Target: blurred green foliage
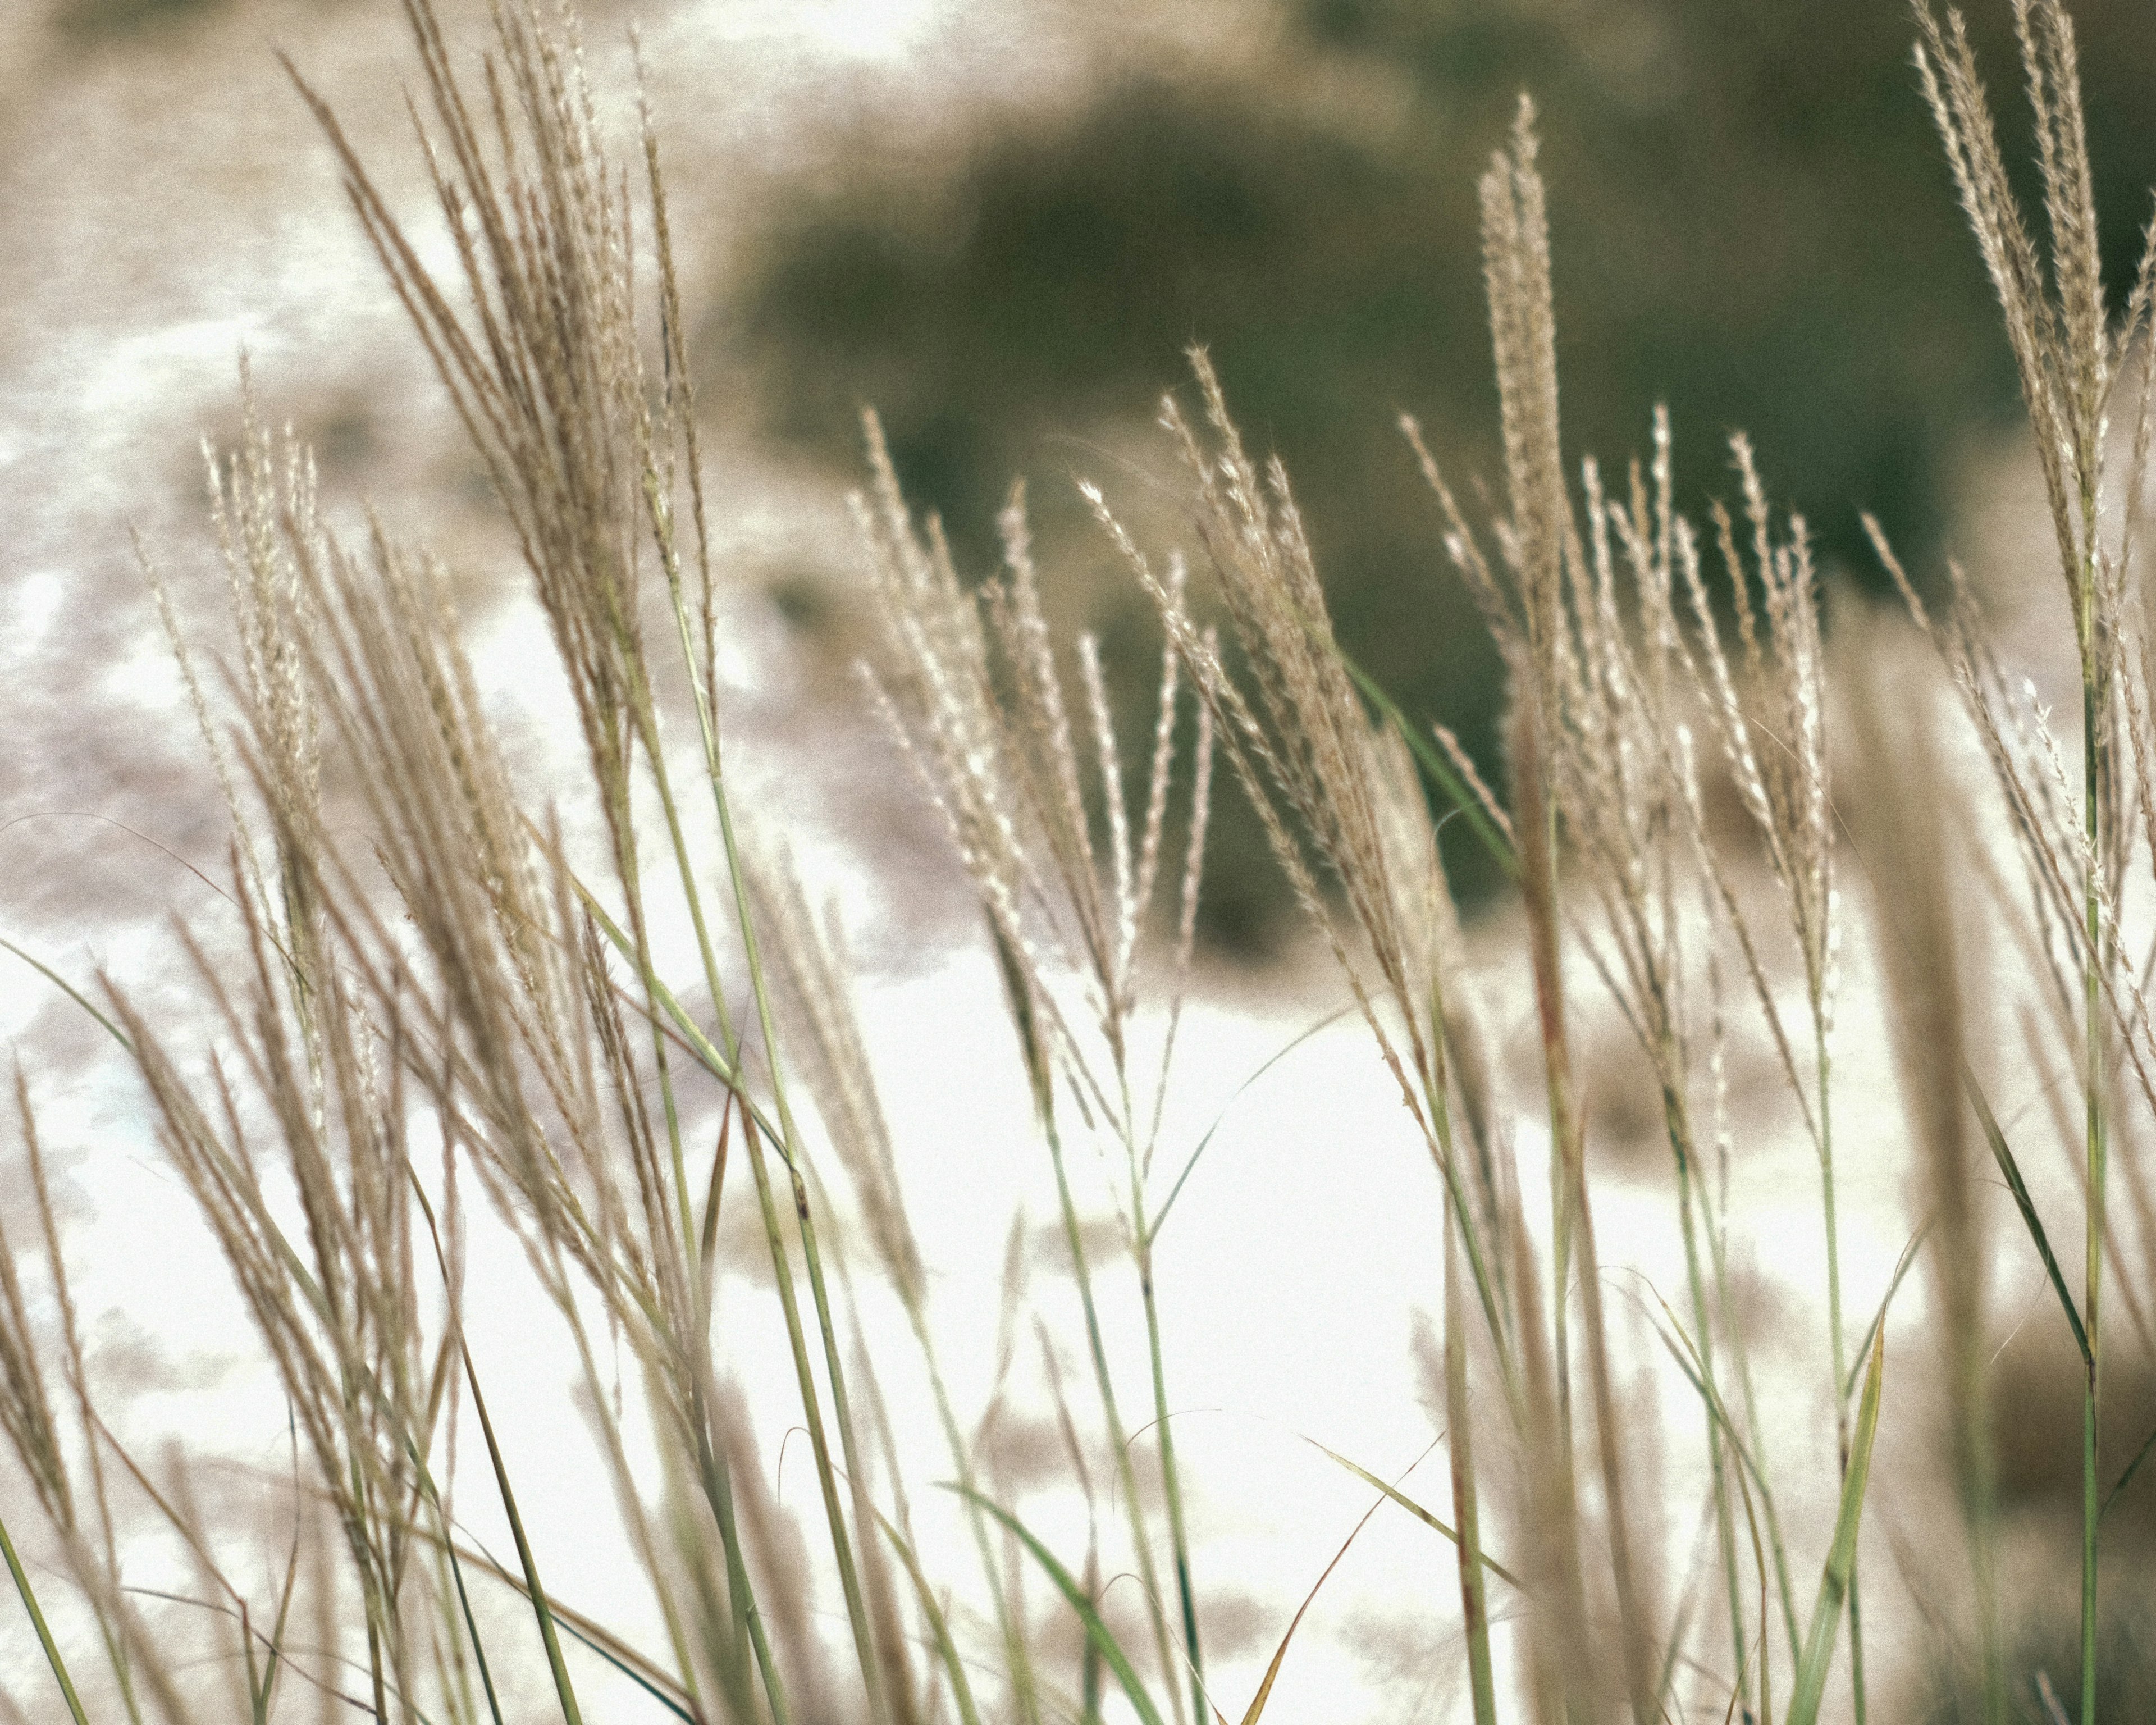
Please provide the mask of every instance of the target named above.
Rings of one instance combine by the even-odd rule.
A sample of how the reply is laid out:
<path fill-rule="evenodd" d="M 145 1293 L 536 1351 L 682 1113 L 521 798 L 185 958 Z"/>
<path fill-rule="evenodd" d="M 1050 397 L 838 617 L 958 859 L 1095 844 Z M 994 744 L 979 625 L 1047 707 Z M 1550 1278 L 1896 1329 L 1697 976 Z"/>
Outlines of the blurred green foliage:
<path fill-rule="evenodd" d="M 54 14 L 54 25 L 63 36 L 79 46 L 93 45 L 102 39 L 126 37 L 149 27 L 208 14 L 223 3 L 223 0 L 61 0 Z"/>
<path fill-rule="evenodd" d="M 1417 414 L 1457 481 L 1494 474 L 1495 401 L 1479 275 L 1476 182 L 1526 89 L 1539 105 L 1551 203 L 1568 441 L 1620 475 L 1659 400 L 1673 412 L 1685 502 L 1727 489 L 1726 435 L 1748 429 L 1779 503 L 1804 512 L 1827 559 L 1869 578 L 1856 512 L 1874 510 L 1919 567 L 1944 538 L 1947 466 L 1964 434 L 2016 410 L 2008 349 L 1917 86 L 1908 12 L 1887 0 L 1290 0 L 1273 59 L 1282 80 L 1131 79 L 1105 88 L 1075 118 L 993 126 L 928 200 L 865 151 L 858 182 L 793 213 L 771 234 L 759 274 L 718 338 L 753 357 L 768 430 L 846 469 L 858 463 L 858 407 L 877 405 L 911 495 L 942 512 L 963 557 L 989 567 L 994 509 L 1013 473 L 1114 475 L 1049 439 L 1056 430 L 1147 414 L 1158 392 L 1183 381 L 1183 347 L 1208 344 L 1250 442 L 1286 458 L 1317 547 L 1345 646 L 1415 715 L 1443 718 L 1494 768 L 1497 669 L 1478 621 L 1443 566 L 1431 506 L 1394 424 L 1400 409 Z M 2143 0 L 2087 0 L 2076 8 L 2110 282 L 2123 295 L 2156 174 L 2147 93 L 2156 85 L 2156 9 Z M 1235 861 L 1254 824 L 1224 823 L 1211 930 L 1226 942 L 1261 942 L 1277 902 Z M 2025 155 L 2010 6 L 1983 0 L 1969 22 L 2010 125 L 2009 157 Z M 1035 483 L 1051 514 L 1068 486 Z M 1392 123 L 1359 123 L 1389 102 Z"/>

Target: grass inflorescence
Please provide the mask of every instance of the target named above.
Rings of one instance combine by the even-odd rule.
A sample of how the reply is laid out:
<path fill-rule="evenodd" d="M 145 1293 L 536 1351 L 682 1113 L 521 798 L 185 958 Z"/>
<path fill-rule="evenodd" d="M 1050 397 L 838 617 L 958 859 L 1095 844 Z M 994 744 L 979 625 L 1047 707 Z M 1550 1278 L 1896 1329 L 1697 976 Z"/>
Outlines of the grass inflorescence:
<path fill-rule="evenodd" d="M 579 1724 L 598 1673 L 694 1722 L 1256 1722 L 1339 1556 L 1287 1612 L 1247 1700 L 1209 1642 L 1202 1481 L 1178 1449 L 1174 1318 L 1158 1275 L 1209 1134 L 1171 1150 L 1168 1097 L 1196 951 L 1215 778 L 1253 809 L 1438 1181 L 1424 1239 L 1442 1319 L 1426 1351 L 1443 1500 L 1332 1459 L 1450 1546 L 1445 1687 L 1475 1723 L 1917 1717 L 1926 1660 L 1988 1724 L 2097 1717 L 2114 1640 L 2103 1560 L 2150 1446 L 2107 1437 L 2118 1313 L 2148 1346 L 2156 1071 L 2137 869 L 2156 865 L 2156 628 L 2135 557 L 2151 426 L 2156 244 L 2114 319 L 2100 272 L 2071 24 L 2056 0 L 2016 0 L 2046 231 L 2017 201 L 1958 18 L 1920 5 L 1915 59 L 2023 383 L 2079 670 L 2080 730 L 2061 728 L 1989 633 L 1971 582 L 1914 582 L 1874 534 L 1912 630 L 1851 605 L 1831 629 L 1802 518 L 1771 500 L 1750 444 L 1728 444 L 1732 499 L 1702 521 L 1676 507 L 1676 442 L 1667 414 L 1619 472 L 1564 443 L 1536 115 L 1524 100 L 1481 185 L 1502 473 L 1471 507 L 1408 418 L 1402 456 L 1429 480 L 1435 544 L 1491 630 L 1507 671 L 1506 776 L 1488 784 L 1456 738 L 1416 723 L 1342 653 L 1286 472 L 1253 454 L 1205 354 L 1159 415 L 1186 542 L 1142 544 L 1106 491 L 1083 495 L 1162 626 L 1149 726 L 1122 732 L 1100 644 L 1050 624 L 1022 487 L 1000 517 L 1001 567 L 975 577 L 904 495 L 872 414 L 855 507 L 870 601 L 880 627 L 865 697 L 909 764 L 971 886 L 1045 1161 L 1076 1330 L 1037 1334 L 1066 1472 L 1088 1509 L 1083 1553 L 1058 1543 L 993 1442 L 1028 1300 L 1015 1228 L 991 1400 L 968 1406 L 908 1204 L 911 1159 L 886 1110 L 841 922 L 729 772 L 722 607 L 656 130 L 647 110 L 634 172 L 609 157 L 572 18 L 507 3 L 469 69 L 427 0 L 404 0 L 420 69 L 415 107 L 446 245 L 414 234 L 346 138 L 331 102 L 292 75 L 334 152 L 352 207 L 454 403 L 544 619 L 574 716 L 580 771 L 535 798 L 480 687 L 448 570 L 377 516 L 356 540 L 326 521 L 305 447 L 258 424 L 210 453 L 212 511 L 239 648 L 218 691 L 142 556 L 231 814 L 227 924 L 182 930 L 198 1023 L 151 1010 L 126 988 L 32 962 L 109 1033 L 139 1080 L 177 1185 L 198 1210 L 289 1409 L 290 1502 L 264 1535 L 211 1524 L 186 1461 L 139 1460 L 114 1432 L 68 1273 L 33 1079 L 18 1075 L 28 1224 L 0 1217 L 0 1425 L 38 1533 L 0 1527 L 50 1693 L 14 1711 L 178 1721 L 310 1710 L 388 1720 Z M 480 1228 L 506 1235 L 581 1377 L 619 1538 L 649 1588 L 649 1645 L 616 1628 L 521 1506 L 466 1315 Z M 2030 1535 L 2001 1502 L 1994 1404 L 2003 1280 L 2055 1301 L 2079 1363 L 2078 1665 L 2028 1666 Z M 1893 1358 L 1935 1343 L 1944 1477 L 1961 1546 L 1917 1559 L 1866 1537 Z M 729 1216 L 765 1260 L 814 1486 L 798 1524 L 772 1481 L 721 1307 Z M 1817 1333 L 1774 1334 L 1758 1322 L 1743 1163 L 1764 1136 L 1809 1147 Z M 1655 1173 L 1602 1155 L 1585 1025 L 1607 1014 L 1628 1034 L 1657 1139 Z M 1902 1155 L 1917 1196 L 1897 1266 L 1855 1264 L 1845 1248 L 1851 1142 Z M 857 1274 L 901 1314 L 940 1453 L 902 1454 Z M 1848 968 L 1900 1063 L 1906 1125 L 1839 1086 Z M 197 1574 L 192 1619 L 147 1613 L 123 1527 L 153 1516 Z M 1515 888 L 1512 902 L 1464 928 L 1436 843 L 1457 819 Z M 1681 1290 L 1637 1275 L 1611 1208 L 1645 1183 L 1667 1204 Z M 515 1548 L 480 1550 L 454 1508 L 459 1490 L 489 1494 Z M 2026 1106 L 2048 1097 L 2071 1177 L 2030 1160 Z M 1869 967 L 1845 966 L 1844 889 L 1859 881 L 1873 929 Z M 1757 1054 L 1771 1102 L 1732 1098 L 1731 1070 Z M 1921 1263 L 1915 1333 L 1890 1308 Z M 1142 1344 L 1103 1316 L 1127 1295 Z"/>

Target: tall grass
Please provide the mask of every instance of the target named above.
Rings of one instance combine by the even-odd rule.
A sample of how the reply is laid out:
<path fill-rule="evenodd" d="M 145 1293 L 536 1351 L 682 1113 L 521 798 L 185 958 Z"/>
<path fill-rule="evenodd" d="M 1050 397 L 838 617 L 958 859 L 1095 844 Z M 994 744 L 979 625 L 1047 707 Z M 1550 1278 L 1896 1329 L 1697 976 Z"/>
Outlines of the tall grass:
<path fill-rule="evenodd" d="M 1964 1603 L 1930 1610 L 1941 1656 L 1993 1722 L 2073 1705 L 2098 1717 L 2106 1512 L 2148 1447 L 2122 1458 L 2101 1442 L 2108 1295 L 2145 1343 L 2153 1219 L 2142 1152 L 2156 1108 L 2137 879 L 2156 862 L 2156 649 L 2133 559 L 2149 444 L 2156 244 L 2114 321 L 2098 269 L 2071 27 L 2056 0 L 2016 0 L 2035 120 L 2043 241 L 2016 202 L 1957 17 L 1918 8 L 1916 65 L 1996 287 L 2028 408 L 2077 652 L 2079 737 L 2016 685 L 1978 596 L 1952 569 L 1943 603 L 1879 542 L 1989 778 L 1972 785 L 1885 624 L 1851 608 L 1833 634 L 1804 521 L 1771 503 L 1751 449 L 1730 444 L 1734 501 L 1686 516 L 1668 415 L 1648 421 L 1648 454 L 1610 474 L 1565 450 L 1549 238 L 1531 105 L 1481 182 L 1502 473 L 1471 511 L 1404 422 L 1433 495 L 1434 536 L 1481 605 L 1509 678 L 1505 783 L 1486 780 L 1450 733 L 1416 725 L 1340 650 L 1315 557 L 1279 462 L 1255 456 L 1202 352 L 1160 419 L 1187 512 L 1187 542 L 1142 545 L 1103 491 L 1086 493 L 1116 551 L 1156 604 L 1163 642 L 1149 728 L 1120 735 L 1099 644 L 1047 623 L 1022 492 L 1002 517 L 1003 566 L 976 580 L 908 505 L 872 419 L 859 537 L 881 638 L 866 696 L 916 771 L 977 900 L 1054 1193 L 1087 1372 L 1081 1391 L 1043 1348 L 1072 1482 L 1114 1501 L 1081 1557 L 1045 1542 L 943 1357 L 931 1270 L 880 1097 L 840 927 L 731 776 L 713 541 L 656 129 L 647 110 L 633 176 L 608 157 L 572 18 L 511 4 L 468 67 L 428 0 L 405 0 L 447 249 L 410 226 L 295 71 L 356 213 L 490 479 L 572 700 L 583 772 L 541 798 L 519 780 L 481 695 L 444 568 L 378 518 L 349 542 L 326 525 L 311 458 L 257 424 L 209 464 L 238 648 L 227 688 L 182 638 L 155 559 L 144 556 L 230 809 L 228 916 L 182 934 L 203 1016 L 153 1011 L 104 979 L 67 979 L 33 957 L 132 1063 L 162 1149 L 227 1264 L 290 1412 L 295 1500 L 265 1589 L 239 1578 L 249 1532 L 207 1525 L 182 1463 L 160 1475 L 115 1436 L 69 1274 L 28 1080 L 18 1081 L 36 1239 L 0 1217 L 0 1419 L 34 1505 L 37 1560 L 0 1527 L 0 1551 L 50 1671 L 24 1715 L 190 1721 L 220 1712 L 202 1652 L 238 1673 L 228 1699 L 259 1722 L 321 1697 L 326 1717 L 586 1717 L 578 1687 L 609 1666 L 654 1709 L 701 1722 L 1224 1718 L 1255 1725 L 1311 1598 L 1246 1697 L 1222 1693 L 1173 1391 L 1174 1313 L 1162 1310 L 1163 1232 L 1210 1137 L 1163 1160 L 1166 1096 L 1192 985 L 1209 813 L 1219 757 L 1351 997 L 1442 1186 L 1429 1246 L 1450 1502 L 1431 1507 L 1348 1456 L 1352 1475 L 1452 1547 L 1457 1686 L 1476 1723 L 1919 1714 L 1907 1671 L 1935 1578 L 1859 1563 L 1891 1355 L 1917 1338 L 1889 1322 L 1920 1253 L 1947 1471 L 1967 1548 Z M 474 1227 L 506 1230 L 584 1378 L 602 1465 L 659 1626 L 647 1646 L 530 1529 L 466 1329 Z M 2046 1278 L 2079 1352 L 2079 1664 L 2072 1671 L 2021 1664 L 1994 1450 L 1994 1280 L 1981 1140 L 2017 1209 L 2014 1260 Z M 1917 1192 L 1910 1252 L 1892 1267 L 1850 1264 L 1836 1203 L 1844 880 L 1853 860 L 1876 929 L 1880 1004 L 1900 1055 Z M 1603 1219 L 1635 1177 L 1596 1142 L 1580 1024 L 1612 1012 L 1635 1041 L 1667 1155 L 1684 1288 L 1645 1284 Z M 766 1255 L 816 1486 L 813 1527 L 796 1529 L 761 1462 L 733 1363 L 745 1355 L 715 1295 L 730 1204 Z M 1818 1169 L 1819 1284 L 1801 1361 L 1749 1319 L 1743 1163 L 1758 1140 L 1793 1130 Z M 901 1454 L 855 1293 L 873 1275 L 903 1313 L 943 1453 Z M 1976 918 L 2026 957 L 2022 1066 L 1980 1053 L 1965 931 Z M 162 1518 L 203 1578 L 198 1642 L 146 1612 L 121 1528 Z M 1458 819 L 1517 887 L 1516 902 L 1463 931 L 1440 862 L 1437 829 Z M 2017 1115 L 2061 1071 L 2078 1098 L 2071 1187 L 2025 1174 Z M 513 1564 L 475 1548 L 454 1501 L 490 1492 L 514 1546 Z M 1503 1054 L 1515 978 L 1537 1056 L 1532 1084 L 1513 1087 Z M 922 1524 L 949 1510 L 971 1549 L 962 1574 L 931 1568 Z M 1760 1048 L 1780 1087 L 1738 1118 L 1729 1066 Z M 1116 1230 L 1090 1227 L 1074 1166 L 1111 1168 Z M 1144 1320 L 1128 1355 L 1101 1317 L 1106 1291 L 1127 1286 Z M 1668 1532 L 1700 1493 L 1707 1538 L 1690 1558 Z M 488 1463 L 460 1488 L 456 1438 L 476 1421 Z M 1650 1389 L 1687 1411 L 1683 1438 L 1642 1410 Z M 1809 1402 L 1777 1399 L 1768 1370 L 1798 1369 Z M 631 1420 L 616 1374 L 624 1359 L 649 1420 Z M 2082 1206 L 2081 1293 L 2064 1209 Z M 1838 791 L 1836 734 L 1861 740 Z"/>

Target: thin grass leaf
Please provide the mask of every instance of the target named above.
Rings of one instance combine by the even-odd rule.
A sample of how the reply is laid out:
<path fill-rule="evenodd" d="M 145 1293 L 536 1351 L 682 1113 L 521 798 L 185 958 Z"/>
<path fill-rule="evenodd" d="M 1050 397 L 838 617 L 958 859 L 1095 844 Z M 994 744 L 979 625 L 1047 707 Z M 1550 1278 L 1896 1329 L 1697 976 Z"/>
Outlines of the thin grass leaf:
<path fill-rule="evenodd" d="M 51 1668 L 66 1700 L 75 1725 L 88 1725 L 86 1716 L 63 1658 L 52 1635 L 33 1588 L 3 1522 L 0 1520 L 0 1557 L 3 1557 Z"/>
<path fill-rule="evenodd" d="M 2112 1503 L 2124 1491 L 2151 1454 L 2156 1452 L 2156 1431 L 2152 1431 L 2123 1471 L 2104 1500 L 2098 1514 L 2107 1513 Z"/>
<path fill-rule="evenodd" d="M 668 985 L 639 959 L 633 942 L 583 882 L 572 874 L 567 877 L 582 905 L 612 945 L 638 969 L 639 977 L 678 1029 L 690 1055 L 728 1090 L 750 1120 L 758 1126 L 785 1160 L 785 1141 L 778 1126 L 746 1091 L 737 1065 L 727 1060 L 695 1023 Z"/>
<path fill-rule="evenodd" d="M 1213 1140 L 1233 1105 L 1272 1067 L 1317 1034 L 1358 1009 L 1352 1002 L 1306 1028 L 1262 1062 L 1240 1085 L 1224 1105 L 1188 1158 L 1163 1204 L 1152 1218 L 1144 1241 L 1149 1246 L 1157 1241 L 1163 1224 L 1199 1161 Z"/>
<path fill-rule="evenodd" d="M 1322 1588 L 1384 1500 L 1382 1497 L 1366 1511 L 1300 1605 L 1269 1663 L 1262 1680 L 1240 1725 L 1258 1725 L 1295 1632 Z"/>
<path fill-rule="evenodd" d="M 1509 880 L 1519 880 L 1520 864 L 1513 845 L 1490 819 L 1481 803 L 1449 761 L 1433 747 L 1380 686 L 1334 643 L 1333 649 L 1351 680 L 1400 736 L 1416 759 L 1467 822 Z"/>
<path fill-rule="evenodd" d="M 2058 1298 L 2085 1364 L 2092 1358 L 2090 1342 L 2079 1311 L 2067 1286 L 2018 1164 L 1971 1069 L 1964 1063 L 1963 1069 L 1964 1085 L 1997 1163 L 2008 1184 L 2018 1209 L 2041 1257 L 2051 1285 Z"/>
<path fill-rule="evenodd" d="M 299 1530 L 296 1525 L 273 1628 L 267 1639 L 267 1660 L 258 1686 L 250 1680 L 256 1725 L 267 1725 L 270 1707 L 277 1680 L 284 1665 L 284 1637 L 296 1584 L 300 1550 Z M 253 1650 L 249 1647 L 249 1661 L 251 1666 Z"/>
<path fill-rule="evenodd" d="M 1928 1216 L 1904 1247 L 1887 1290 L 1873 1315 L 1858 1340 L 1856 1353 L 1860 1361 L 1868 1356 L 1873 1340 L 1884 1322 L 1887 1309 L 1925 1240 L 1932 1231 L 1935 1218 Z M 1845 1380 L 1841 1392 L 1845 1402 L 1856 1393 L 1862 1367 L 1854 1367 Z"/>
<path fill-rule="evenodd" d="M 0 948 L 12 953 L 46 977 L 93 1018 L 132 1056 L 136 1050 L 133 1044 L 126 1033 L 60 973 L 12 941 L 0 937 Z"/>
<path fill-rule="evenodd" d="M 1815 1725 L 1824 1694 L 1839 1625 L 1856 1563 L 1861 1513 L 1880 1411 L 1884 1366 L 1884 1331 L 1873 1336 L 1871 1358 L 1832 1543 L 1796 1675 L 1796 1682 L 1784 1725 Z"/>
<path fill-rule="evenodd" d="M 870 1512 L 906 1569 L 952 1688 L 962 1725 L 980 1725 L 979 1714 L 946 1619 L 927 1574 L 912 1548 L 896 1527 L 881 1511 L 870 1503 Z"/>
<path fill-rule="evenodd" d="M 1673 1310 L 1650 1284 L 1649 1289 L 1667 1321 L 1666 1325 L 1635 1302 L 1635 1307 L 1645 1316 L 1667 1352 L 1694 1390 L 1713 1413 L 1722 1435 L 1728 1441 L 1742 1466 L 1741 1471 L 1764 1491 L 1767 1487 L 1763 1473 L 1753 1460 L 1719 1394 L 1704 1380 L 1699 1370 L 1697 1349 Z"/>
<path fill-rule="evenodd" d="M 582 1714 L 562 1656 L 555 1620 L 540 1580 L 536 1563 L 467 1345 L 458 1337 L 470 1389 L 525 1579 L 525 1591 L 541 1632 L 554 1686 L 567 1725 L 583 1725 Z"/>
<path fill-rule="evenodd" d="M 1738 1462 L 1738 1483 L 1749 1516 L 1754 1487 L 1768 1515 L 1768 1543 L 1774 1555 L 1777 1584 L 1786 1631 L 1793 1649 L 1798 1643 L 1795 1610 L 1788 1579 L 1785 1554 L 1780 1541 L 1772 1491 L 1764 1473 L 1747 1445 L 1717 1390 L 1706 1381 L 1698 1368 L 1698 1354 L 1677 1317 L 1650 1283 L 1649 1289 L 1667 1320 L 1667 1327 L 1640 1307 L 1669 1353 L 1713 1416 L 1717 1426 Z"/>
<path fill-rule="evenodd" d="M 1090 1642 L 1116 1676 L 1142 1725 L 1165 1725 L 1130 1661 L 1076 1580 L 1045 1546 L 1016 1517 L 981 1494 L 948 1483 L 943 1487 L 977 1503 L 1022 1543 L 1078 1616 Z"/>
<path fill-rule="evenodd" d="M 687 1704 L 686 1693 L 671 1677 L 593 1620 L 550 1595 L 545 1603 L 559 1627 L 639 1686 L 667 1710 L 691 1725 L 701 1725 L 701 1717 Z M 482 1551 L 451 1543 L 443 1547 L 450 1555 L 495 1577 L 531 1603 L 527 1582 Z M 421 1528 L 422 1535 L 440 1545 L 439 1536 Z"/>
<path fill-rule="evenodd" d="M 1758 1512 L 1751 1487 L 1741 1469 L 1737 1474 L 1736 1481 L 1745 1514 L 1758 1582 L 1758 1630 L 1755 1640 L 1759 1680 L 1760 1725 L 1773 1725 L 1771 1646 L 1768 1626 L 1770 1611 L 1770 1567 L 1766 1545 L 1762 1538 Z M 1659 1696 L 1666 1702 L 1677 1645 L 1673 1635 Z M 1733 1716 L 1738 1702 L 1743 1698 L 1746 1667 L 1740 1667 L 1726 1720 Z M 1778 1578 L 1783 1573 L 1782 1566 L 1777 1562 L 1771 1574 Z"/>
<path fill-rule="evenodd" d="M 621 1645 L 586 1619 L 571 1612 L 557 1600 L 549 1600 L 549 1608 L 560 1628 L 640 1688 L 660 1705 L 690 1725 L 701 1725 L 700 1716 L 665 1689 L 634 1662 L 633 1655 L 619 1650 Z"/>
<path fill-rule="evenodd" d="M 1307 1442 L 1456 1546 L 1460 1540 L 1455 1529 L 1394 1486 L 1317 1440 L 1306 1438 Z M 1482 1567 L 1526 1595 L 1526 1584 L 1486 1552 L 1480 1554 Z"/>

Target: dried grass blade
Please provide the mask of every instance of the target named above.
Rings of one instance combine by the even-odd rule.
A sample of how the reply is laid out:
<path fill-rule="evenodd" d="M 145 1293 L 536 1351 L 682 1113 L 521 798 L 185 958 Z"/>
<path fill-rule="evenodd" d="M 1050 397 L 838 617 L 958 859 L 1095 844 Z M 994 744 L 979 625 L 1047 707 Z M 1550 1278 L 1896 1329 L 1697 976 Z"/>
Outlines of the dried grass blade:
<path fill-rule="evenodd" d="M 1381 1497 L 1363 1516 L 1300 1605 L 1268 1666 L 1250 1705 L 1243 1717 L 1241 1725 L 1258 1725 L 1294 1635 L 1311 1604 L 1355 1540 L 1384 1501 Z"/>
<path fill-rule="evenodd" d="M 0 947 L 20 958 L 56 985 L 106 1030 L 131 1056 L 135 1052 L 134 1045 L 125 1031 L 59 973 L 12 941 L 0 937 Z"/>

